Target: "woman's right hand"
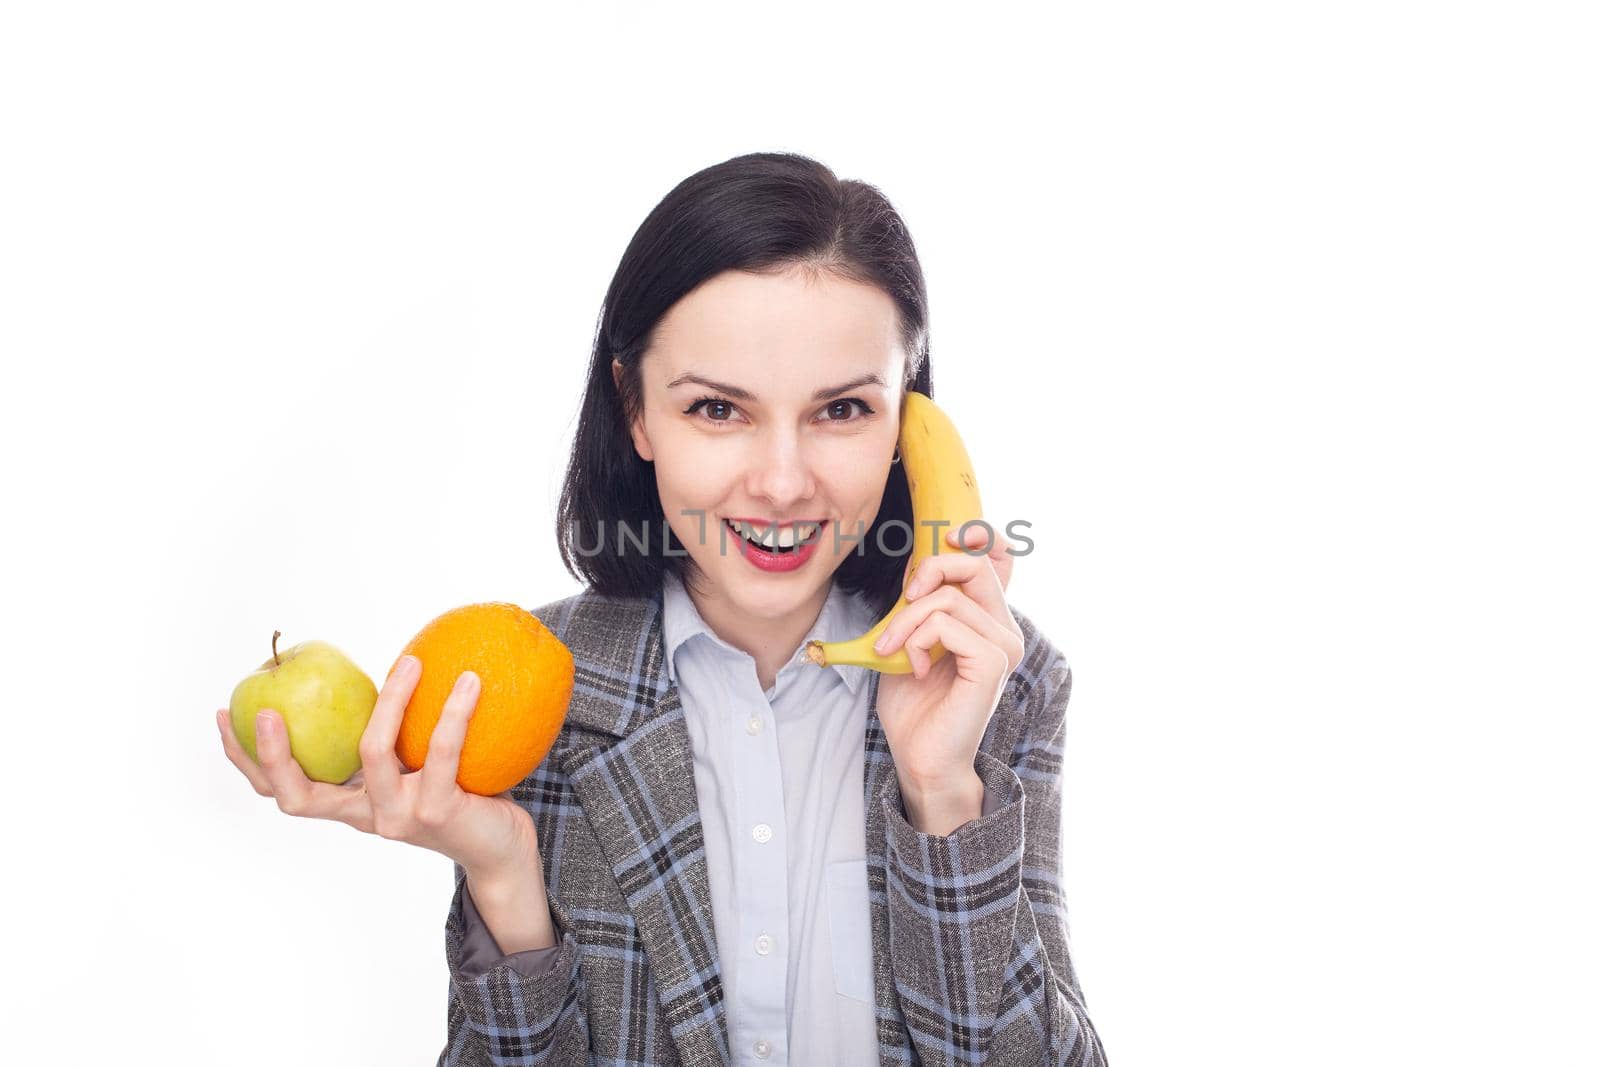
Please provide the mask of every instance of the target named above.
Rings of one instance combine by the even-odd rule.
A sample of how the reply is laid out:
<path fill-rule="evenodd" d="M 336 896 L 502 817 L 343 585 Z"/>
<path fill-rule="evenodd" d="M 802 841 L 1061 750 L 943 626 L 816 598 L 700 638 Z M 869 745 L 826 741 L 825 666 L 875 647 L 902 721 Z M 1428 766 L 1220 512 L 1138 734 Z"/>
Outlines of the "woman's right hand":
<path fill-rule="evenodd" d="M 400 723 L 420 675 L 420 661 L 409 655 L 400 658 L 385 682 L 358 746 L 363 769 L 340 785 L 309 780 L 291 754 L 282 718 L 265 708 L 255 717 L 259 765 L 245 752 L 234 733 L 228 709 L 218 710 L 218 723 L 227 756 L 260 795 L 274 798 L 281 811 L 292 816 L 335 820 L 391 840 L 402 841 L 446 855 L 477 878 L 538 861 L 536 832 L 530 814 L 506 794 L 483 796 L 462 790 L 456 780 L 463 743 L 479 692 L 479 680 L 471 671 L 460 674 L 431 735 L 423 768 L 407 773 L 395 750 Z"/>

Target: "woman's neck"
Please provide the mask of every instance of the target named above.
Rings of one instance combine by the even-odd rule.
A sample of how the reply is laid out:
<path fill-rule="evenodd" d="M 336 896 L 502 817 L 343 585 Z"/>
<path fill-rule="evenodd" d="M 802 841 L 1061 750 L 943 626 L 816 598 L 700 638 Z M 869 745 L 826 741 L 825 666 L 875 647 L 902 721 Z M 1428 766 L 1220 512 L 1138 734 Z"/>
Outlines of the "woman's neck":
<path fill-rule="evenodd" d="M 755 661 L 758 679 L 763 692 L 773 686 L 779 670 L 792 659 L 806 635 L 815 624 L 831 588 L 831 580 L 787 616 L 776 618 L 752 617 L 742 612 L 726 600 L 713 594 L 702 596 L 686 587 L 700 615 L 716 635 L 729 644 L 751 655 Z"/>

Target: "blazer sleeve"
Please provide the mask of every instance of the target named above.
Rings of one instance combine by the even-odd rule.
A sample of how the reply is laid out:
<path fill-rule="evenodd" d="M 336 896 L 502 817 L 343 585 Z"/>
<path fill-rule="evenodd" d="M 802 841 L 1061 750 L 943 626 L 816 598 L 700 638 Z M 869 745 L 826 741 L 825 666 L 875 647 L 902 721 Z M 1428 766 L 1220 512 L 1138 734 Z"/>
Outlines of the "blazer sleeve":
<path fill-rule="evenodd" d="M 1060 850 L 1061 772 L 1066 707 L 1070 696 L 1071 670 L 1061 653 L 1040 635 L 1030 658 L 1040 663 L 1036 670 L 1014 674 L 1015 684 L 1027 686 L 1018 703 L 1025 720 L 1009 763 L 980 750 L 974 765 L 986 788 L 985 814 L 943 836 L 921 833 L 906 820 L 897 777 L 890 774 L 881 794 L 888 821 L 887 879 L 891 957 L 902 1009 L 915 1049 L 925 1065 L 982 1062 L 993 1065 L 1050 1064 L 1103 1067 L 1107 1061 L 1070 958 Z M 1004 798 L 991 810 L 991 796 Z"/>
<path fill-rule="evenodd" d="M 557 946 L 503 955 L 480 917 L 467 887 L 464 868 L 455 863 L 456 888 L 445 924 L 446 959 L 450 975 L 446 1046 L 437 1060 L 438 1067 L 487 1067 L 491 1065 L 562 1065 L 587 1062 L 590 1044 L 584 985 L 575 934 L 567 911 L 553 892 L 548 896 L 558 941 Z"/>

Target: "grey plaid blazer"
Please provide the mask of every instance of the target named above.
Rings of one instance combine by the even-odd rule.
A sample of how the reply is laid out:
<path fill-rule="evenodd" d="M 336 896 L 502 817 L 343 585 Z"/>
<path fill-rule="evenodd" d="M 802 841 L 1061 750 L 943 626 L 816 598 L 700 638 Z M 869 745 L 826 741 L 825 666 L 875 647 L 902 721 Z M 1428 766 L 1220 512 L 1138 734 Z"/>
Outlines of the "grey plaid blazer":
<path fill-rule="evenodd" d="M 455 864 L 456 887 L 444 929 L 450 984 L 443 1065 L 724 1064 L 731 1063 L 689 738 L 682 704 L 664 665 L 660 592 L 649 598 L 606 598 L 587 590 L 533 610 L 575 656 L 575 683 L 566 721 L 548 757 L 511 794 L 534 818 L 560 950 L 552 971 L 529 977 L 504 962 L 476 974 L 462 966 L 464 869 Z M 998 809 L 942 837 L 919 833 L 906 820 L 894 767 L 876 712 L 877 673 L 872 675 L 864 761 L 868 874 L 880 1064 L 1105 1065 L 1106 1059 L 1071 962 L 1058 841 L 1064 720 L 1073 675 L 1063 655 L 1013 606 L 1027 643 L 1024 658 L 1007 682 L 974 766 L 988 788 L 1006 800 Z"/>

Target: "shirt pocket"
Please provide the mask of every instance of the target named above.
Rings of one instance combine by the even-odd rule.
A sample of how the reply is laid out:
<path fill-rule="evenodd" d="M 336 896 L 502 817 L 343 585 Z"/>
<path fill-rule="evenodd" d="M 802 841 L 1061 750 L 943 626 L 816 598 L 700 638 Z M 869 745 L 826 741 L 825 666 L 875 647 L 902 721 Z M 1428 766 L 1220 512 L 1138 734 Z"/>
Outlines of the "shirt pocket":
<path fill-rule="evenodd" d="M 837 993 L 870 1005 L 874 1003 L 874 983 L 871 928 L 866 859 L 830 862 L 826 869 L 829 926 L 832 948 L 832 965 Z"/>

